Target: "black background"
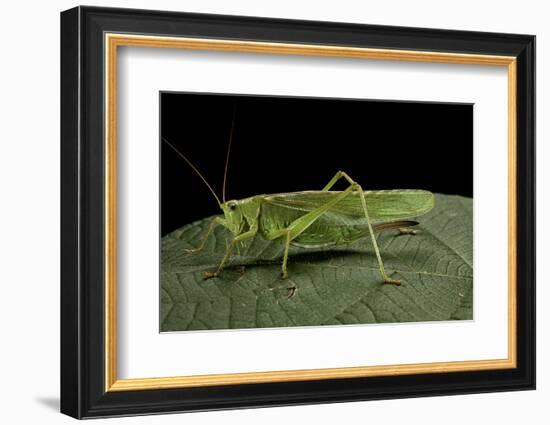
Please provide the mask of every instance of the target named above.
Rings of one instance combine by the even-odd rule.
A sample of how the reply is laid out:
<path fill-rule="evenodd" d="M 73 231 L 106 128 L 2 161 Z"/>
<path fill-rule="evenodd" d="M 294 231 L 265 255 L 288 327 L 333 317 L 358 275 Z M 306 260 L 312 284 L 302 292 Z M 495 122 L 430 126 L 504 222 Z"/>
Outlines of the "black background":
<path fill-rule="evenodd" d="M 379 189 L 414 188 L 473 197 L 473 106 L 469 104 L 454 104 L 330 99 L 316 98 L 248 96 L 162 92 L 160 96 L 161 108 L 161 135 L 188 157 L 203 174 L 221 198 L 224 165 L 234 109 L 236 117 L 227 184 L 227 199 L 238 199 L 257 194 L 321 189 L 339 169 L 345 171 L 366 190 Z M 161 231 L 163 235 L 186 224 L 220 212 L 216 201 L 190 167 L 161 139 Z M 344 181 L 334 188 L 346 188 Z"/>

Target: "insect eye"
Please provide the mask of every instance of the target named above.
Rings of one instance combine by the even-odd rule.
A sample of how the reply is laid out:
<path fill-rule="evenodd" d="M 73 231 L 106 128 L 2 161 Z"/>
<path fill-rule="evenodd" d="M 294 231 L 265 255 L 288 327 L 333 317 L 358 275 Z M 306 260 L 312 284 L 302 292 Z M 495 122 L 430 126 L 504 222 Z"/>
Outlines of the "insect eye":
<path fill-rule="evenodd" d="M 236 208 L 236 204 L 232 203 L 230 204 L 228 204 L 228 205 L 231 210 L 235 210 Z"/>

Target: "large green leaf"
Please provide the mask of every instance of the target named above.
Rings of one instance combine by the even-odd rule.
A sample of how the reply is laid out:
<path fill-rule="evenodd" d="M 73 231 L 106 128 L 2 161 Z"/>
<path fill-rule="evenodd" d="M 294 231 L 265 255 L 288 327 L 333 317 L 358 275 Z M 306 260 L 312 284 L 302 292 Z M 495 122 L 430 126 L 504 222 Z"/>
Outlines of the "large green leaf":
<path fill-rule="evenodd" d="M 229 266 L 218 278 L 203 280 L 203 272 L 215 270 L 231 237 L 227 230 L 219 226 L 209 238 L 203 252 L 188 254 L 184 251 L 199 245 L 209 222 L 209 218 L 187 225 L 163 237 L 161 252 L 161 327 L 162 331 L 351 324 L 472 319 L 472 199 L 457 196 L 436 195 L 436 206 L 432 211 L 421 217 L 417 235 L 402 235 L 392 229 L 378 234 L 378 242 L 387 272 L 404 283 L 400 287 L 382 283 L 373 249 L 368 237 L 350 245 L 328 250 L 311 250 L 292 248 L 289 260 L 289 280 L 280 280 L 280 267 L 282 247 L 279 241 L 269 242 L 258 236 L 230 260 Z"/>

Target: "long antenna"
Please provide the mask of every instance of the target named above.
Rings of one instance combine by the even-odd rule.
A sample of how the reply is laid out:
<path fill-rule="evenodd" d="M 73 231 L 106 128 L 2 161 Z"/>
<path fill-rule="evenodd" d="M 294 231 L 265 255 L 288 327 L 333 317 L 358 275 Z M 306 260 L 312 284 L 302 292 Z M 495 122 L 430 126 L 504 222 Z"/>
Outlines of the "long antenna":
<path fill-rule="evenodd" d="M 162 140 L 172 148 L 180 157 L 184 159 L 189 166 L 193 169 L 202 180 L 210 191 L 216 200 L 219 205 L 221 205 L 221 204 L 220 200 L 211 186 L 206 180 L 202 174 L 199 171 L 182 153 L 163 137 L 162 136 Z"/>
<path fill-rule="evenodd" d="M 226 186 L 227 176 L 229 161 L 230 153 L 232 142 L 234 132 L 236 113 L 236 104 L 233 109 L 233 114 L 229 140 L 226 157 L 224 174 L 222 190 L 222 197 L 224 203 L 226 199 Z"/>

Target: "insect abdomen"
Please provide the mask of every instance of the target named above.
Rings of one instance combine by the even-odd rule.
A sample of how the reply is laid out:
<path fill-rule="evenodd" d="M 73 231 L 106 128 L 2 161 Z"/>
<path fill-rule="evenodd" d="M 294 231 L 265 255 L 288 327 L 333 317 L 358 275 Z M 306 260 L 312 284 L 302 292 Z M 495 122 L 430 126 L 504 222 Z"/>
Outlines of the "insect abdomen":
<path fill-rule="evenodd" d="M 297 246 L 308 248 L 314 248 L 348 244 L 353 242 L 363 237 L 368 234 L 368 227 L 364 225 L 357 226 L 349 225 L 344 226 L 331 223 L 320 223 L 317 225 L 314 224 L 301 234 L 294 240 L 291 243 Z"/>

